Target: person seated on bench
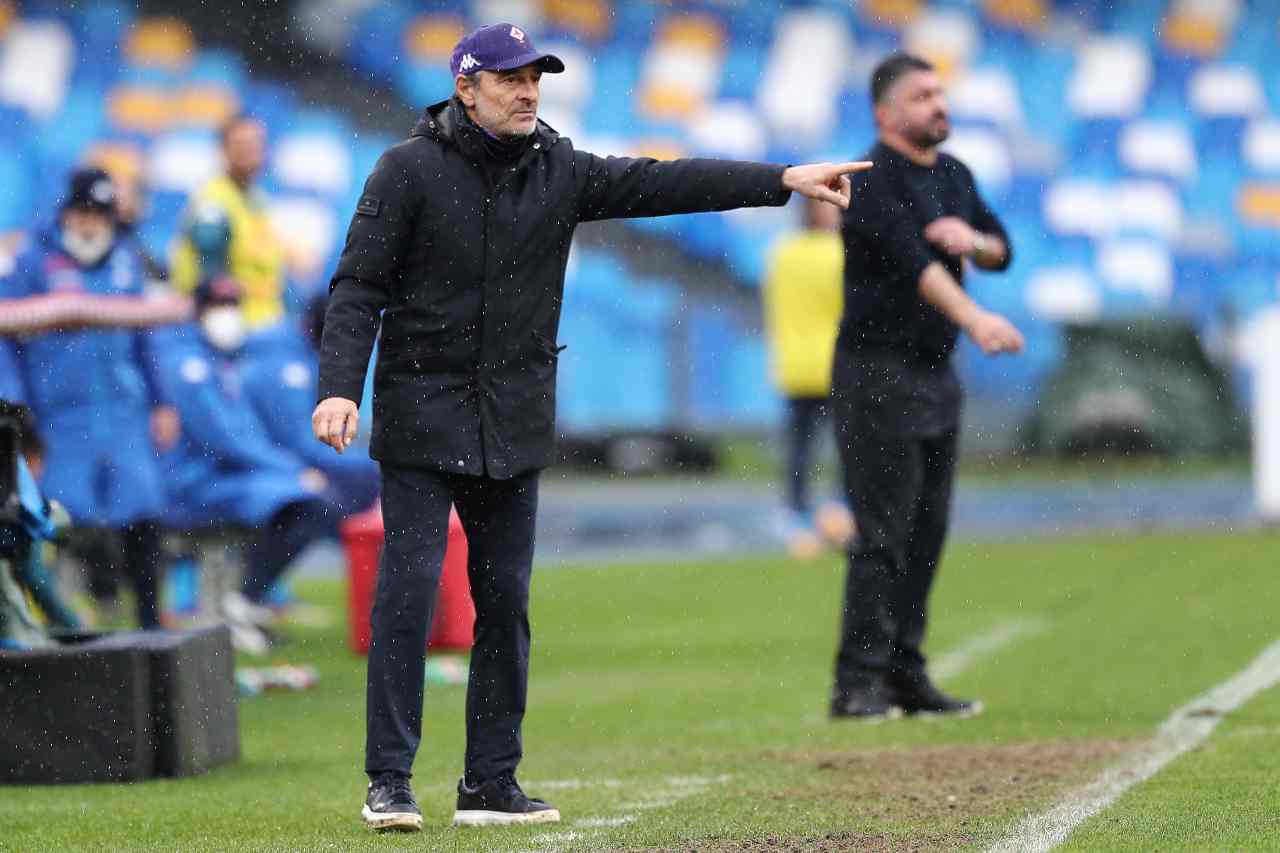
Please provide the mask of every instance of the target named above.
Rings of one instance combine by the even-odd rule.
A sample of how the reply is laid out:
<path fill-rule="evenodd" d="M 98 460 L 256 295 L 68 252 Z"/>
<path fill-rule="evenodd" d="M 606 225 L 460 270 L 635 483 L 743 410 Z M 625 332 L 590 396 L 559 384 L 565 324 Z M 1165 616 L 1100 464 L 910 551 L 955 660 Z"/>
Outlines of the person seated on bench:
<path fill-rule="evenodd" d="M 267 428 L 244 396 L 242 348 L 245 332 L 239 309 L 240 287 L 233 279 L 223 276 L 203 281 L 195 291 L 196 325 L 177 328 L 162 340 L 163 353 L 159 361 L 176 401 L 185 428 L 176 446 L 162 457 L 170 493 L 165 522 L 172 528 L 182 530 L 238 525 L 253 530 L 246 556 L 246 572 L 240 592 L 227 593 L 219 604 L 238 648 L 262 654 L 270 644 L 265 630 L 274 617 L 264 601 L 296 556 L 314 541 L 333 535 L 332 510 L 324 497 L 328 484 L 326 476 L 304 460 L 273 443 Z"/>
<path fill-rule="evenodd" d="M 324 474 L 329 482 L 327 496 L 336 511 L 334 521 L 369 508 L 376 502 L 380 491 L 380 476 L 377 464 L 364 453 L 336 454 L 327 446 L 315 440 L 311 424 L 311 415 L 318 397 L 318 355 L 327 294 L 322 294 L 313 299 L 299 318 L 291 319 L 249 336 L 244 344 L 243 394 L 252 406 L 278 448 L 295 455 Z"/>
<path fill-rule="evenodd" d="M 52 539 L 67 527 L 69 518 L 61 506 L 43 498 L 36 484 L 42 462 L 43 446 L 35 432 L 30 410 L 24 405 L 0 399 L 0 467 L 4 493 L 0 493 L 0 649 L 30 648 L 54 645 L 45 626 L 31 611 L 27 601 L 28 595 L 44 614 L 50 626 L 69 630 L 79 628 L 79 619 L 61 598 L 44 564 L 44 542 Z"/>

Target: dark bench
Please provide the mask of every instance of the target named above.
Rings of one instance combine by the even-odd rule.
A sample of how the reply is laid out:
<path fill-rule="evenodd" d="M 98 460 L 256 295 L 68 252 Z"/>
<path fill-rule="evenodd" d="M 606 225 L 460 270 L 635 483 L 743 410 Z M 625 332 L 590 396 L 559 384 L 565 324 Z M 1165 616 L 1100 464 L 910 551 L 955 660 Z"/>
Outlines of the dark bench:
<path fill-rule="evenodd" d="M 239 742 L 234 660 L 228 629 L 221 626 L 185 631 L 126 632 L 69 636 L 57 648 L 0 653 L 0 783 L 26 784 L 130 781 L 158 776 L 189 776 L 239 758 Z"/>

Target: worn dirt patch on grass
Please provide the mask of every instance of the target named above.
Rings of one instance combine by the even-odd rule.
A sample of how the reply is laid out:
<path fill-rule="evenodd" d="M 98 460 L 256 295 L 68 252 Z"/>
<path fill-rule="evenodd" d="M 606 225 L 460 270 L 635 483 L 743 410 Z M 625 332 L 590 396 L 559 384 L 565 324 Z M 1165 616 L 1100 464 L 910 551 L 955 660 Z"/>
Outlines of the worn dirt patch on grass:
<path fill-rule="evenodd" d="M 769 753 L 767 757 L 791 767 L 812 768 L 803 783 L 774 790 L 742 793 L 766 800 L 792 803 L 808 801 L 830 808 L 847 808 L 852 826 L 878 825 L 889 832 L 843 832 L 792 838 L 772 837 L 743 840 L 705 839 L 667 848 L 651 848 L 644 853 L 824 853 L 836 851 L 873 851 L 881 853 L 956 849 L 976 841 L 973 831 L 982 819 L 1026 813 L 1045 806 L 1069 787 L 1083 783 L 1098 769 L 1136 745 L 1131 741 L 1091 741 L 998 745 L 953 745 L 859 752 Z"/>

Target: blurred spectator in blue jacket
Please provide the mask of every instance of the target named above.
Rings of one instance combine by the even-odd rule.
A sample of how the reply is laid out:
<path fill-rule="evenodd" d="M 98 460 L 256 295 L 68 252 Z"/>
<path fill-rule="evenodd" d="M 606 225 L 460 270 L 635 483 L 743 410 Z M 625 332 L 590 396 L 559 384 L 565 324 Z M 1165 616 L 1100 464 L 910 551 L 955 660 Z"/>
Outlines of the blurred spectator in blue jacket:
<path fill-rule="evenodd" d="M 162 363 L 184 423 L 182 438 L 164 458 L 171 500 L 165 517 L 170 526 L 187 529 L 223 525 L 241 526 L 253 532 L 246 556 L 246 572 L 240 592 L 227 594 L 219 604 L 232 629 L 237 646 L 246 651 L 266 651 L 265 629 L 273 617 L 264 600 L 293 560 L 308 544 L 332 534 L 332 511 L 325 499 L 328 477 L 296 454 L 277 445 L 245 393 L 245 325 L 240 309 L 240 287 L 233 279 L 224 276 L 203 281 L 195 291 L 197 325 L 182 327 L 167 337 Z"/>
<path fill-rule="evenodd" d="M 247 337 L 244 349 L 244 394 L 277 447 L 296 456 L 325 475 L 330 485 L 326 494 L 335 513 L 335 520 L 371 507 L 377 499 L 380 487 L 378 465 L 364 454 L 337 454 L 314 439 L 310 421 L 317 397 L 318 379 L 318 353 L 327 299 L 327 294 L 315 297 L 297 321 L 291 320 Z"/>
<path fill-rule="evenodd" d="M 19 377 L 48 451 L 42 486 L 45 495 L 65 505 L 80 526 L 118 533 L 125 554 L 121 564 L 136 587 L 138 623 L 147 628 L 159 625 L 157 599 L 161 536 L 157 521 L 165 497 L 156 454 L 173 445 L 180 431 L 178 414 L 154 367 L 152 330 L 134 328 L 94 326 L 55 330 L 22 338 L 16 346 Z M 40 234 L 15 260 L 13 272 L 0 281 L 0 298 L 16 299 L 69 294 L 136 296 L 142 293 L 143 270 L 133 246 L 117 237 L 116 190 L 106 173 L 95 168 L 74 172 L 55 227 Z"/>
<path fill-rule="evenodd" d="M 6 400 L 17 403 L 26 401 L 26 394 L 19 369 L 19 364 L 15 344 L 8 340 L 0 339 L 0 400 Z"/>

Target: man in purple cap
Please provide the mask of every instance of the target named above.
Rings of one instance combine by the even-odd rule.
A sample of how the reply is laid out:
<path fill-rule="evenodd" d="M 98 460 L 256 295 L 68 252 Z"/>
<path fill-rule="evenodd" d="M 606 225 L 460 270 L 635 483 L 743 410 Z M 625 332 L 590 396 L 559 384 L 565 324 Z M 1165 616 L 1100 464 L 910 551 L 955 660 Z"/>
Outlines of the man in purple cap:
<path fill-rule="evenodd" d="M 717 160 L 602 158 L 580 150 L 537 119 L 540 76 L 563 71 L 561 59 L 538 51 L 519 26 L 500 24 L 477 29 L 458 44 L 452 58 L 454 97 L 428 108 L 408 139 L 385 152 L 364 186 L 331 285 L 322 341 L 318 403 L 311 422 L 317 438 L 342 453 L 354 440 L 363 385 L 374 340 L 382 329 L 376 370 L 371 455 L 381 463 L 385 542 L 373 614 L 367 688 L 366 772 L 371 780 L 362 818 L 374 829 L 418 830 L 422 820 L 408 783 L 421 732 L 425 648 L 448 532 L 449 506 L 455 505 L 468 535 L 470 583 L 477 614 L 466 710 L 467 746 L 454 824 L 477 825 L 559 821 L 559 811 L 524 794 L 517 783 L 530 647 L 528 611 L 539 472 L 553 461 L 557 337 L 564 277 L 573 232 L 578 222 L 785 204 L 792 190 L 848 208 L 850 173 L 871 167 L 869 162 L 789 167 Z"/>

